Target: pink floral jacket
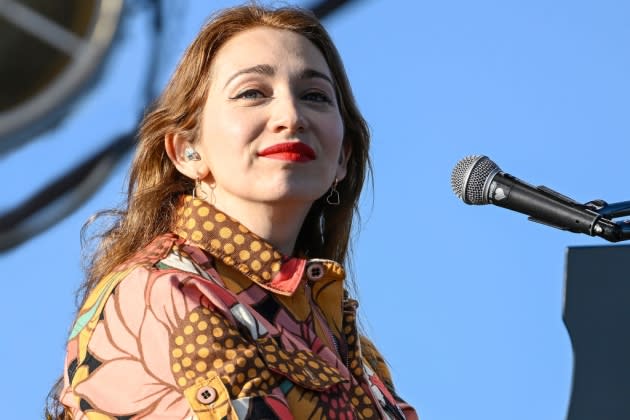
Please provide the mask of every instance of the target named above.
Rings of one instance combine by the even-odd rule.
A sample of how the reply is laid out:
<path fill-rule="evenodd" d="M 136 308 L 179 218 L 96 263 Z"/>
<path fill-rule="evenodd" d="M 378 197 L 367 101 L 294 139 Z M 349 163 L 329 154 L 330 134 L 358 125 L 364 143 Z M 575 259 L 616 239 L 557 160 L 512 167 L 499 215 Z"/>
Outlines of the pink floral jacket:
<path fill-rule="evenodd" d="M 372 344 L 357 333 L 356 318 L 357 302 L 346 297 L 343 287 L 344 273 L 342 267 L 334 261 L 286 257 L 234 220 L 201 201 L 187 197 L 179 210 L 179 220 L 173 234 L 162 235 L 104 279 L 92 290 L 80 311 L 67 346 L 62 402 L 72 417 L 76 419 L 369 419 L 415 419 L 415 411 L 396 395 L 387 368 Z"/>

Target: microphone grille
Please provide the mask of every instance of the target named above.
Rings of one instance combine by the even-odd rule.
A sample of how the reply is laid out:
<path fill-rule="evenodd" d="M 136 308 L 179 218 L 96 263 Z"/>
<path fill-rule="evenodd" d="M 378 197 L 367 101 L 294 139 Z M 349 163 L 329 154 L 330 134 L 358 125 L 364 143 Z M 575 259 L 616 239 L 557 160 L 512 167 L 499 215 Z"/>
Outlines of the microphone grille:
<path fill-rule="evenodd" d="M 485 156 L 473 155 L 464 158 L 459 161 L 454 168 L 451 175 L 451 185 L 454 193 L 467 204 L 488 204 L 489 202 L 485 196 L 484 192 L 484 188 L 486 181 L 500 170 L 497 164 Z"/>

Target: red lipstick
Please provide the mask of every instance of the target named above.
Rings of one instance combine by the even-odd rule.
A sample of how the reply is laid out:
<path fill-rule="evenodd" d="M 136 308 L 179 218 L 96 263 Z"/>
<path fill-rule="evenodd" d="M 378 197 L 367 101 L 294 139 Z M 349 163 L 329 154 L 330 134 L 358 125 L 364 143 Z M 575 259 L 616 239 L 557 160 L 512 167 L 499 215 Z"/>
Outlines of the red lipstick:
<path fill-rule="evenodd" d="M 287 142 L 273 145 L 258 152 L 258 156 L 270 158 L 272 159 L 283 160 L 298 162 L 305 162 L 313 160 L 316 158 L 316 154 L 312 148 L 304 143 L 298 142 Z"/>

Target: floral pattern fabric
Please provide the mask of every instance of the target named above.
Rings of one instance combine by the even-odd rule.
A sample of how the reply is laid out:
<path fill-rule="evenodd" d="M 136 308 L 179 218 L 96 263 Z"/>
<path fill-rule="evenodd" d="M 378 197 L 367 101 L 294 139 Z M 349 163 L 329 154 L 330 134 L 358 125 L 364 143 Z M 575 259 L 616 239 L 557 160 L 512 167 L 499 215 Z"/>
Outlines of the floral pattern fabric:
<path fill-rule="evenodd" d="M 357 302 L 347 297 L 343 289 L 344 270 L 334 261 L 286 257 L 234 220 L 201 201 L 186 196 L 178 212 L 179 218 L 173 233 L 160 236 L 125 264 L 103 279 L 91 292 L 79 313 L 68 342 L 62 402 L 75 419 L 394 419 L 417 418 L 415 411 L 396 395 L 389 372 L 373 345 L 357 332 L 356 317 Z"/>

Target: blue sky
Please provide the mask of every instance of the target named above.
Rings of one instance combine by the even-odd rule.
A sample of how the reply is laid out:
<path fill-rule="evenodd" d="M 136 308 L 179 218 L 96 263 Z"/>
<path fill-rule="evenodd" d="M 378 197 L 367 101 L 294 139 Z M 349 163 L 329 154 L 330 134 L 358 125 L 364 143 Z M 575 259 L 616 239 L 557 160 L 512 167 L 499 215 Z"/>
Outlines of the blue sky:
<path fill-rule="evenodd" d="M 610 202 L 629 200 L 625 171 L 630 144 L 630 59 L 628 55 L 630 3 L 620 0 L 581 1 L 577 0 L 480 1 L 357 0 L 325 21 L 341 52 L 359 104 L 373 132 L 374 189 L 363 198 L 361 228 L 355 244 L 354 269 L 366 330 L 390 363 L 400 394 L 416 406 L 423 419 L 542 420 L 564 418 L 570 396 L 573 359 L 570 340 L 562 321 L 564 258 L 568 246 L 608 245 L 604 240 L 564 232 L 529 222 L 522 215 L 491 206 L 466 206 L 450 192 L 450 172 L 458 160 L 469 154 L 486 154 L 508 172 L 535 185 L 543 184 L 583 203 L 599 197 Z M 6 372 L 1 399 L 5 418 L 39 418 L 44 396 L 62 369 L 65 337 L 74 315 L 74 292 L 82 281 L 79 232 L 86 219 L 98 210 L 115 206 L 122 201 L 128 158 L 86 204 L 44 234 L 0 257 L 5 296 L 0 312 L 5 337 L 0 352 Z M 122 31 L 99 84 L 79 101 L 71 114 L 61 125 L 0 160 L 0 172 L 5 182 L 0 208 L 6 210 L 121 132 L 131 131 L 143 106 L 140 87 L 147 68 L 149 41 L 146 16 L 139 12 L 122 23 Z M 163 85 L 182 51 L 211 11 L 237 2 L 189 0 L 173 7 L 157 86 Z"/>

